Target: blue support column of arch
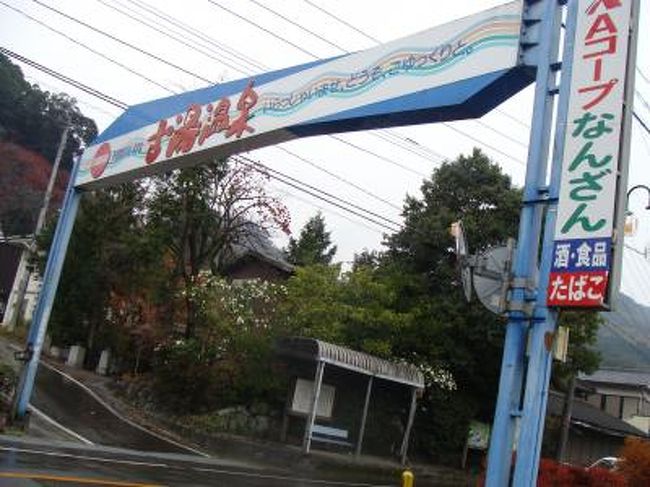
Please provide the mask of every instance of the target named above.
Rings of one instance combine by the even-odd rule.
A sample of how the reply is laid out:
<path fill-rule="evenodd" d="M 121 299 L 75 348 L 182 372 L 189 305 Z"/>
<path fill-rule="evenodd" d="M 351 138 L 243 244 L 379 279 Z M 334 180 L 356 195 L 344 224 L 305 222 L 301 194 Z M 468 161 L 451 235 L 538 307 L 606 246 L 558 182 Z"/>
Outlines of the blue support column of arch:
<path fill-rule="evenodd" d="M 520 407 L 524 377 L 526 373 L 525 355 L 530 319 L 536 297 L 534 280 L 537 276 L 537 261 L 542 223 L 542 215 L 547 196 L 546 177 L 547 172 L 555 88 L 555 69 L 558 56 L 562 11 L 562 4 L 557 0 L 529 1 L 524 16 L 524 21 L 531 29 L 539 29 L 534 47 L 537 69 L 534 105 L 525 183 L 520 220 L 517 250 L 513 267 L 513 281 L 510 298 L 511 307 L 504 346 L 498 395 L 488 455 L 488 467 L 486 481 L 487 487 L 503 487 L 509 485 L 512 454 L 518 419 L 521 415 Z"/>
<path fill-rule="evenodd" d="M 42 281 L 42 287 L 27 338 L 28 360 L 22 369 L 14 401 L 14 415 L 20 418 L 24 417 L 27 411 L 47 327 L 67 250 L 80 202 L 81 194 L 74 186 L 75 177 L 79 168 L 80 157 L 76 157 L 66 192 L 61 212 L 57 224 L 53 240 L 51 245 L 45 270 Z"/>
<path fill-rule="evenodd" d="M 557 312 L 546 307 L 546 291 L 549 279 L 561 175 L 564 140 L 567 124 L 568 100 L 570 92 L 574 39 L 578 6 L 578 0 L 569 1 L 566 19 L 566 32 L 563 50 L 562 71 L 557 113 L 549 190 L 549 198 L 542 240 L 542 253 L 536 302 L 529 340 L 530 346 L 527 377 L 524 394 L 519 452 L 514 473 L 514 485 L 535 485 L 538 472 L 552 362 L 552 348 L 547 348 L 546 333 L 555 333 L 557 324 Z"/>

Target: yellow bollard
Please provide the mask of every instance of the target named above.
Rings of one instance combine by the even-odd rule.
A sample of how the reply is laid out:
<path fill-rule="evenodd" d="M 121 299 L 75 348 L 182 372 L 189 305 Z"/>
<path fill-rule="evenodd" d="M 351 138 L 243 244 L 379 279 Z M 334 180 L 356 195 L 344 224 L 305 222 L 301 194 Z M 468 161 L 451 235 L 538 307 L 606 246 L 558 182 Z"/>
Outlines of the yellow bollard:
<path fill-rule="evenodd" d="M 414 474 L 409 470 L 405 470 L 402 474 L 402 482 L 401 487 L 413 487 L 414 485 Z"/>

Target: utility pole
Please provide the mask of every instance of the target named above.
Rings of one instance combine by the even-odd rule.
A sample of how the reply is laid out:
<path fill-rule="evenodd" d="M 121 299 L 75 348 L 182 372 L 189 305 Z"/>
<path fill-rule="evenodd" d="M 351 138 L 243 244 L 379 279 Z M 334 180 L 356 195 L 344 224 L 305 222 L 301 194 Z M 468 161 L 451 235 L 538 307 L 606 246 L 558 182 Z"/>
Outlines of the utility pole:
<path fill-rule="evenodd" d="M 31 275 L 31 270 L 30 261 L 36 249 L 36 239 L 44 226 L 60 164 L 70 130 L 70 125 L 66 124 L 61 136 L 52 170 L 45 193 L 43 201 L 32 237 L 29 242 L 25 244 L 25 248 L 22 252 L 13 287 L 7 303 L 7 311 L 5 315 L 3 325 L 9 330 L 13 330 L 23 312 L 24 302 Z"/>

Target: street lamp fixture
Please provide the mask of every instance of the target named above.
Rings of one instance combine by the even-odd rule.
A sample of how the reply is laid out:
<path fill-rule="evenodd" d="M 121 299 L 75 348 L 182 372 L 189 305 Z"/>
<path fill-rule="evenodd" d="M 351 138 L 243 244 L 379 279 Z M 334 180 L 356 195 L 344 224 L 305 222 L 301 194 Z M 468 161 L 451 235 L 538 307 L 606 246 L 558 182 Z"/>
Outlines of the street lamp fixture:
<path fill-rule="evenodd" d="M 638 223 L 638 219 L 633 216 L 633 212 L 629 210 L 629 199 L 631 195 L 635 190 L 640 189 L 645 189 L 648 193 L 648 202 L 646 206 L 646 210 L 650 210 L 650 187 L 640 184 L 641 185 L 636 185 L 629 189 L 627 193 L 626 204 L 625 218 L 624 233 L 625 236 L 632 236 L 636 234 L 637 227 Z"/>
<path fill-rule="evenodd" d="M 626 208 L 629 204 L 629 200 L 630 196 L 635 190 L 640 189 L 644 189 L 647 191 L 648 195 L 648 202 L 645 209 L 650 211 L 650 187 L 647 186 L 642 184 L 639 184 L 634 186 L 628 190 L 626 200 Z M 629 207 L 626 211 L 627 216 L 632 214 L 632 213 L 629 209 Z"/>

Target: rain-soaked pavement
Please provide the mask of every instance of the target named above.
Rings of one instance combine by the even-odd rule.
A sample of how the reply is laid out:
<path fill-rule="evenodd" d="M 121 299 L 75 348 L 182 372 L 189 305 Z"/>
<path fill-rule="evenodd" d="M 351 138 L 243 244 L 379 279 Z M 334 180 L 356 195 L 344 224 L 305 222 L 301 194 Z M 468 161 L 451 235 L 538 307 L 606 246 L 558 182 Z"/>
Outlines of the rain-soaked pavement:
<path fill-rule="evenodd" d="M 31 403 L 42 412 L 93 443 L 100 445 L 117 447 L 143 451 L 149 451 L 173 453 L 190 453 L 188 450 L 164 440 L 128 423 L 111 412 L 101 403 L 68 378 L 42 364 L 39 367 Z"/>

